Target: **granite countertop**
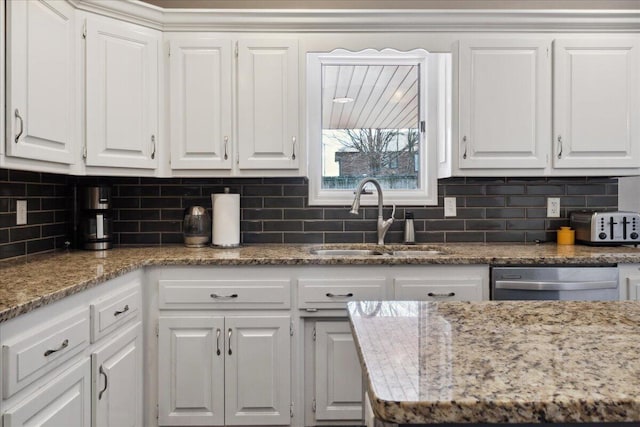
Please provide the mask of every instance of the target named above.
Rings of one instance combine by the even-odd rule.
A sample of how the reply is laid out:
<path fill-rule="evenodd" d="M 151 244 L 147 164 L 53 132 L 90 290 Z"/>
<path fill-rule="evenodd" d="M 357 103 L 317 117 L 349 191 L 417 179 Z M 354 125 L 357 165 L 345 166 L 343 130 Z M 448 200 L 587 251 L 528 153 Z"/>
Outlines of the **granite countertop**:
<path fill-rule="evenodd" d="M 361 362 L 368 381 L 366 385 L 374 413 L 383 421 L 401 424 L 468 423 L 558 423 L 595 422 L 640 422 L 640 305 L 636 302 L 569 302 L 565 301 L 497 302 L 388 302 L 349 302 L 348 309 Z"/>
<path fill-rule="evenodd" d="M 561 264 L 584 265 L 624 263 L 640 263 L 640 249 L 628 247 L 615 247 L 561 246 L 553 244 L 467 244 L 417 245 L 408 248 L 415 249 L 436 249 L 444 254 L 428 256 L 321 256 L 312 254 L 310 250 L 316 248 L 334 248 L 379 249 L 385 251 L 407 248 L 400 245 L 386 245 L 382 247 L 366 244 L 302 245 L 253 245 L 235 249 L 189 248 L 180 245 L 116 249 L 96 252 L 82 251 L 38 255 L 0 263 L 0 322 L 4 321 L 144 266 L 181 265 L 376 265 L 429 264 L 488 264 L 499 265 L 522 264 Z"/>

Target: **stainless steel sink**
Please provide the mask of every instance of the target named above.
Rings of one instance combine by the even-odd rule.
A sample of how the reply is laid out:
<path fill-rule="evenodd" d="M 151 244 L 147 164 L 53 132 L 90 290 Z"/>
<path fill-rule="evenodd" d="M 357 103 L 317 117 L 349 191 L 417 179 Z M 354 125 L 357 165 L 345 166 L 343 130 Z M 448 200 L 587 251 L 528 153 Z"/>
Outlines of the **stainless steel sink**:
<path fill-rule="evenodd" d="M 314 255 L 335 256 L 380 256 L 386 254 L 383 252 L 375 250 L 353 249 L 313 249 L 309 252 Z"/>
<path fill-rule="evenodd" d="M 389 255 L 394 256 L 414 257 L 427 256 L 436 256 L 445 254 L 444 252 L 437 250 L 396 250 L 389 252 Z"/>

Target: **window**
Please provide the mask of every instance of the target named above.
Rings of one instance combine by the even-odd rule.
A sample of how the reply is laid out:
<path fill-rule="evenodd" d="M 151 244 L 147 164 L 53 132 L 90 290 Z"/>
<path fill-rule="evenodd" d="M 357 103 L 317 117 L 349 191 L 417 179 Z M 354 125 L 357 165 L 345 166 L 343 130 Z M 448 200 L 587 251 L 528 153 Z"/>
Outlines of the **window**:
<path fill-rule="evenodd" d="M 346 205 L 351 203 L 355 187 L 364 177 L 374 177 L 379 181 L 385 193 L 385 202 L 408 205 L 437 205 L 437 170 L 436 139 L 438 135 L 437 90 L 433 90 L 433 96 L 427 97 L 429 83 L 437 79 L 426 79 L 430 66 L 437 74 L 440 55 L 418 50 L 403 52 L 387 49 L 380 51 L 370 49 L 360 52 L 338 50 L 328 53 L 309 53 L 307 60 L 308 140 L 310 192 L 310 205 Z M 377 204 L 377 195 L 362 197 L 363 204 Z M 427 123 L 427 117 L 433 117 L 432 123 Z"/>

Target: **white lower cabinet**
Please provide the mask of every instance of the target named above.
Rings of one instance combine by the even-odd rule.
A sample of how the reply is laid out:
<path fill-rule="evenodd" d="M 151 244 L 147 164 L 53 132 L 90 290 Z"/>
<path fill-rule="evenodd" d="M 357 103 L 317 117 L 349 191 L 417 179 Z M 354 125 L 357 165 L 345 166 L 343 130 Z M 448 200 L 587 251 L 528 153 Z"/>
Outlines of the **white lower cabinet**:
<path fill-rule="evenodd" d="M 619 274 L 619 300 L 625 300 L 640 301 L 640 264 L 622 264 L 618 266 Z"/>
<path fill-rule="evenodd" d="M 489 299 L 489 269 L 485 266 L 457 266 L 453 269 L 449 266 L 433 266 L 407 274 L 403 272 L 398 274 L 394 279 L 394 298 L 400 300 L 455 301 L 479 301 Z"/>
<path fill-rule="evenodd" d="M 3 416 L 4 427 L 38 426 L 47 427 L 86 427 L 90 425 L 91 407 L 89 398 L 90 392 L 90 366 L 88 357 L 81 361 L 20 403 L 5 412 Z"/>
<path fill-rule="evenodd" d="M 320 420 L 362 420 L 362 377 L 360 365 L 354 341 L 348 321 L 318 321 L 315 325 L 314 335 L 315 341 L 315 419 Z"/>
<path fill-rule="evenodd" d="M 92 371 L 92 407 L 93 427 L 142 427 L 142 376 L 143 372 L 142 359 L 142 332 L 141 323 L 138 322 L 124 332 L 114 337 L 103 346 L 91 353 Z"/>
<path fill-rule="evenodd" d="M 227 315 L 223 316 L 201 315 L 160 316 L 159 323 L 159 379 L 159 425 L 288 425 L 290 421 L 290 377 L 291 373 L 290 332 L 291 317 L 287 315 Z"/>
<path fill-rule="evenodd" d="M 0 366 L 1 391 L 0 409 L 4 426 L 92 427 L 142 427 L 143 360 L 142 331 L 140 319 L 140 287 L 142 272 L 138 270 L 0 324 L 1 361 Z M 91 342 L 92 325 L 103 334 L 93 334 L 95 340 Z"/>

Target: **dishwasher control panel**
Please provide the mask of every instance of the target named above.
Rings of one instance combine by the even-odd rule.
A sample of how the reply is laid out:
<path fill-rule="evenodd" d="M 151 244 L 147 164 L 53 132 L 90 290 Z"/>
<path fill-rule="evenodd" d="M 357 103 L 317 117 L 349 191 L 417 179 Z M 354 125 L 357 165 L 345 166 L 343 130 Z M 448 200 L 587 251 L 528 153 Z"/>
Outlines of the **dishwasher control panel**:
<path fill-rule="evenodd" d="M 572 212 L 570 216 L 570 225 L 575 231 L 576 242 L 594 245 L 607 245 L 636 244 L 640 243 L 640 214 L 633 212 L 614 211 L 610 212 L 586 211 L 581 211 L 577 212 Z"/>

